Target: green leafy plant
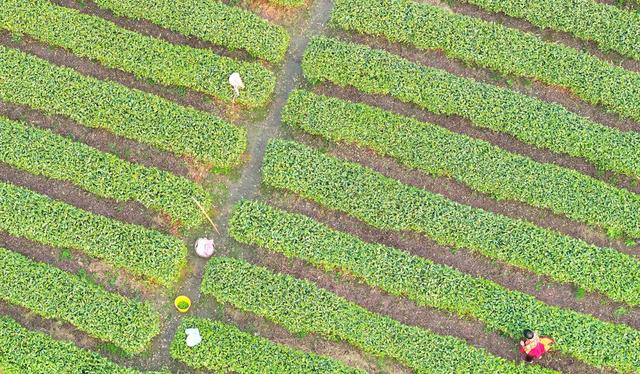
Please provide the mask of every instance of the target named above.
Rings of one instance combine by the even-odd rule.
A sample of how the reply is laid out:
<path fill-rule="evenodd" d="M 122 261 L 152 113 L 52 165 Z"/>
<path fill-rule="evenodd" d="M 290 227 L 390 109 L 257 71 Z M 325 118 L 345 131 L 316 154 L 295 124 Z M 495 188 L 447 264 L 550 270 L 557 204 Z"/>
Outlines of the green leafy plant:
<path fill-rule="evenodd" d="M 286 7 L 298 7 L 304 4 L 306 0 L 268 0 L 270 3 L 281 6 Z"/>
<path fill-rule="evenodd" d="M 12 235 L 55 247 L 79 250 L 90 256 L 100 259 L 113 266 L 129 270 L 132 274 L 145 277 L 166 286 L 176 283 L 182 268 L 186 265 L 186 246 L 178 239 L 165 234 L 136 225 L 128 224 L 103 216 L 91 213 L 24 188 L 0 181 L 0 229 Z"/>
<path fill-rule="evenodd" d="M 640 332 L 624 325 L 617 325 L 601 321 L 591 316 L 548 305 L 527 294 L 510 290 L 495 283 L 481 278 L 471 276 L 454 269 L 408 253 L 404 251 L 378 244 L 364 242 L 356 237 L 330 228 L 304 215 L 289 213 L 259 202 L 244 200 L 234 206 L 229 222 L 231 236 L 239 242 L 257 246 L 295 258 L 304 260 L 319 268 L 329 272 L 337 270 L 355 277 L 398 297 L 405 297 L 423 306 L 443 309 L 462 316 L 476 318 L 483 322 L 488 329 L 494 329 L 514 339 L 520 338 L 522 329 L 533 325 L 541 334 L 552 336 L 557 343 L 555 349 L 598 367 L 608 367 L 627 372 L 640 370 L 640 346 L 634 343 L 640 339 Z M 586 335 L 599 336 L 598 340 L 585 342 Z"/>
<path fill-rule="evenodd" d="M 0 368 L 5 374 L 36 373 L 50 374 L 67 373 L 102 373 L 125 374 L 138 374 L 140 371 L 123 367 L 91 351 L 80 348 L 69 342 L 54 339 L 47 334 L 27 329 L 9 317 L 0 316 L 0 359 Z"/>
<path fill-rule="evenodd" d="M 102 8 L 109 9 L 117 15 L 132 18 L 137 20 L 144 19 L 187 36 L 192 36 L 232 50 L 241 49 L 245 50 L 252 56 L 274 62 L 283 60 L 291 38 L 283 27 L 273 24 L 251 12 L 216 1 L 183 0 L 179 3 L 172 0 L 96 0 L 95 3 Z"/>
<path fill-rule="evenodd" d="M 329 81 L 342 86 L 352 86 L 366 93 L 392 96 L 401 101 L 411 103 L 437 114 L 456 115 L 469 119 L 478 126 L 509 134 L 526 143 L 588 160 L 597 167 L 632 176 L 640 176 L 640 134 L 633 132 L 623 132 L 616 129 L 598 124 L 568 111 L 562 106 L 537 99 L 506 89 L 464 78 L 436 69 L 414 63 L 385 51 L 373 49 L 366 46 L 324 37 L 315 37 L 309 44 L 305 52 L 302 66 L 305 77 L 312 82 Z"/>
<path fill-rule="evenodd" d="M 354 346 L 378 357 L 390 357 L 419 372 L 466 372 L 517 373 L 534 372 L 549 373 L 554 372 L 536 365 L 516 364 L 469 345 L 465 341 L 449 336 L 442 336 L 418 327 L 405 325 L 388 317 L 370 312 L 364 308 L 317 286 L 311 282 L 276 273 L 240 260 L 222 257 L 214 257 L 208 262 L 201 288 L 203 293 L 215 297 L 218 302 L 229 303 L 244 311 L 255 313 L 282 326 L 294 334 L 303 333 L 312 333 L 334 340 L 343 340 Z"/>
<path fill-rule="evenodd" d="M 0 299 L 12 304 L 21 306 L 43 317 L 65 321 L 91 336 L 116 345 L 129 353 L 139 353 L 147 347 L 150 341 L 160 330 L 159 314 L 148 305 L 130 300 L 118 294 L 112 293 L 75 275 L 68 273 L 44 263 L 35 262 L 19 254 L 0 248 L 0 268 L 4 269 L 0 278 Z"/>
<path fill-rule="evenodd" d="M 267 339 L 240 330 L 235 326 L 217 321 L 189 317 L 182 319 L 170 348 L 171 357 L 195 369 L 205 369 L 218 373 L 232 372 L 241 374 L 246 373 L 280 373 L 284 374 L 311 373 L 364 373 L 358 370 L 353 369 L 340 362 L 330 358 L 293 349 L 285 345 L 274 343 Z M 189 347 L 185 344 L 187 328 L 198 328 L 203 341 L 195 347 Z"/>
<path fill-rule="evenodd" d="M 343 29 L 367 34 L 383 36 L 394 42 L 407 43 L 420 49 L 430 49 L 441 50 L 448 56 L 498 71 L 504 74 L 533 78 L 551 85 L 566 87 L 577 96 L 594 105 L 602 105 L 608 109 L 635 120 L 640 120 L 640 74 L 612 64 L 589 54 L 557 43 L 545 41 L 536 35 L 477 18 L 454 13 L 431 4 L 419 3 L 409 0 L 337 0 L 331 19 L 332 24 Z"/>
<path fill-rule="evenodd" d="M 234 101 L 251 107 L 263 106 L 267 103 L 275 88 L 275 76 L 260 64 L 237 61 L 214 53 L 205 49 L 198 49 L 185 45 L 172 44 L 166 41 L 130 31 L 102 18 L 81 13 L 77 10 L 56 5 L 46 0 L 35 0 L 27 2 L 20 0 L 5 0 L 0 10 L 0 27 L 13 32 L 20 32 L 52 45 L 64 48 L 79 56 L 96 60 L 107 66 L 125 71 L 143 78 L 150 78 L 162 84 L 172 86 L 184 86 L 211 95 L 228 102 L 234 100 L 234 93 L 228 82 L 229 75 L 237 71 L 243 78 L 246 87 Z"/>
<path fill-rule="evenodd" d="M 29 106 L 49 114 L 65 116 L 87 127 L 105 129 L 117 135 L 151 145 L 161 150 L 168 151 L 180 156 L 189 156 L 199 161 L 209 163 L 213 166 L 232 166 L 239 163 L 241 155 L 246 148 L 246 131 L 209 114 L 178 105 L 162 98 L 109 81 L 103 81 L 82 75 L 71 69 L 55 65 L 44 60 L 17 50 L 0 46 L 0 100 Z"/>
<path fill-rule="evenodd" d="M 202 187 L 189 180 L 158 169 L 128 162 L 108 153 L 105 153 L 86 145 L 55 134 L 47 130 L 42 130 L 20 122 L 12 121 L 0 116 L 0 161 L 29 173 L 71 182 L 83 189 L 99 196 L 121 201 L 137 201 L 149 208 L 168 214 L 175 223 L 180 223 L 189 228 L 198 225 L 202 220 L 202 215 L 192 199 L 207 207 L 212 205 L 212 198 Z"/>
<path fill-rule="evenodd" d="M 640 35 L 628 31 L 640 29 L 640 17 L 637 13 L 626 11 L 598 1 L 590 0 L 573 0 L 569 2 L 562 0 L 462 0 L 486 10 L 497 13 L 504 13 L 510 16 L 523 19 L 543 29 L 549 28 L 559 31 L 568 32 L 581 39 L 596 42 L 601 49 L 606 52 L 612 50 L 633 59 L 640 60 Z"/>
<path fill-rule="evenodd" d="M 70 250 L 68 249 L 64 249 L 60 251 L 60 259 L 64 261 L 68 261 L 72 259 L 72 254 Z"/>
<path fill-rule="evenodd" d="M 189 308 L 189 303 L 185 301 L 180 301 L 177 305 L 178 308 L 183 310 Z"/>
<path fill-rule="evenodd" d="M 452 178 L 474 189 L 500 200 L 515 200 L 541 208 L 546 208 L 575 220 L 606 229 L 622 230 L 633 237 L 640 237 L 640 195 L 613 186 L 570 169 L 547 163 L 541 163 L 520 155 L 505 151 L 487 142 L 456 133 L 432 124 L 421 122 L 373 107 L 318 95 L 305 91 L 298 90 L 292 92 L 282 113 L 283 122 L 334 142 L 344 142 L 373 149 L 380 154 L 392 157 L 408 167 L 415 168 L 435 176 Z"/>
<path fill-rule="evenodd" d="M 411 231 L 428 236 L 438 244 L 471 250 L 486 256 L 542 275 L 546 275 L 559 282 L 570 282 L 591 292 L 598 291 L 615 300 L 634 305 L 640 305 L 640 260 L 610 248 L 593 246 L 577 239 L 523 221 L 454 202 L 432 192 L 407 185 L 358 164 L 331 157 L 297 143 L 279 140 L 271 142 L 267 147 L 262 167 L 263 181 L 267 186 L 287 190 L 314 201 L 325 207 L 343 212 L 379 229 L 397 232 Z"/>
<path fill-rule="evenodd" d="M 613 316 L 617 318 L 620 318 L 628 314 L 628 309 L 623 306 L 619 306 L 621 307 L 616 308 L 613 313 Z"/>

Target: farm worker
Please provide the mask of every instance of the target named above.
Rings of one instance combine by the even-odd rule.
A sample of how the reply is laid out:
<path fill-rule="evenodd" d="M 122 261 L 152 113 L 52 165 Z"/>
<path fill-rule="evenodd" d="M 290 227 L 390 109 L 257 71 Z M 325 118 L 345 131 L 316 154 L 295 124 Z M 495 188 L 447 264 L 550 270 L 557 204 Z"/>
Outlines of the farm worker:
<path fill-rule="evenodd" d="M 240 95 L 240 94 L 239 90 L 245 88 L 244 84 L 239 73 L 235 72 L 229 76 L 229 83 L 232 87 L 234 92 L 234 99 Z"/>
<path fill-rule="evenodd" d="M 526 362 L 531 362 L 535 359 L 540 359 L 550 348 L 551 344 L 555 343 L 555 341 L 548 337 L 540 337 L 537 331 L 535 332 L 528 330 L 524 330 L 524 334 L 525 340 L 520 342 L 520 352 L 524 354 Z"/>

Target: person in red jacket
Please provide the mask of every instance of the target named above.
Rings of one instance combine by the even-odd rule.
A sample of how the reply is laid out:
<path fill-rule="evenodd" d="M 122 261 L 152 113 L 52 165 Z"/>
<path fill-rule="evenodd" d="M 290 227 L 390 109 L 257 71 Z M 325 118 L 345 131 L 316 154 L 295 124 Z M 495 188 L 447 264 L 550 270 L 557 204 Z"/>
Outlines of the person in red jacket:
<path fill-rule="evenodd" d="M 535 359 L 540 359 L 543 355 L 545 353 L 549 351 L 550 347 L 555 341 L 548 337 L 539 337 L 538 333 L 530 330 L 524 330 L 524 336 L 526 339 L 520 342 L 520 352 L 526 356 L 524 358 L 526 362 L 531 362 Z"/>

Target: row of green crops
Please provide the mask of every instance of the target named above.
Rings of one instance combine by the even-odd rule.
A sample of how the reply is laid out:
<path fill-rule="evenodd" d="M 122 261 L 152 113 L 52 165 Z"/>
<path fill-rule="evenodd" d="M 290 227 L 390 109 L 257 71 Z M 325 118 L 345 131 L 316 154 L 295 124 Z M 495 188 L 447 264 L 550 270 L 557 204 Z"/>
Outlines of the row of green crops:
<path fill-rule="evenodd" d="M 190 228 L 200 223 L 202 215 L 191 198 L 197 199 L 203 206 L 211 206 L 212 198 L 204 189 L 195 183 L 167 172 L 125 161 L 115 156 L 55 134 L 47 130 L 38 129 L 23 123 L 12 121 L 0 116 L 0 161 L 27 172 L 55 179 L 68 181 L 96 195 L 121 201 L 137 201 L 149 208 L 166 213 L 177 223 L 181 223 Z"/>
<path fill-rule="evenodd" d="M 175 359 L 195 369 L 205 369 L 218 373 L 277 373 L 281 374 L 314 373 L 361 373 L 360 371 L 350 368 L 338 361 L 325 357 L 293 349 L 285 345 L 274 343 L 265 338 L 241 331 L 234 326 L 222 322 L 190 317 L 183 319 L 170 348 L 171 356 Z M 186 342 L 186 331 L 190 328 L 198 328 L 203 341 L 195 347 L 187 347 Z"/>
<path fill-rule="evenodd" d="M 230 303 L 242 310 L 254 313 L 282 326 L 294 334 L 316 334 L 332 340 L 343 340 L 356 347 L 376 356 L 393 358 L 420 373 L 484 372 L 490 373 L 551 372 L 538 366 L 524 366 L 490 355 L 486 351 L 471 346 L 462 340 L 453 337 L 437 335 L 427 330 L 402 324 L 385 316 L 373 313 L 345 299 L 318 287 L 313 283 L 273 272 L 236 259 L 216 257 L 208 262 L 201 289 L 204 294 L 214 296 L 219 302 Z"/>
<path fill-rule="evenodd" d="M 312 82 L 329 81 L 342 86 L 352 86 L 366 93 L 388 95 L 438 114 L 457 115 L 469 119 L 476 125 L 512 135 L 524 142 L 573 156 L 584 158 L 599 168 L 633 176 L 640 176 L 640 134 L 633 132 L 624 132 L 595 123 L 568 111 L 559 105 L 532 98 L 513 91 L 478 82 L 414 63 L 389 53 L 364 46 L 323 37 L 319 37 L 312 40 L 306 50 L 302 65 L 305 76 Z"/>
<path fill-rule="evenodd" d="M 579 97 L 592 104 L 599 105 L 635 120 L 640 120 L 640 74 L 623 69 L 583 52 L 555 43 L 545 41 L 535 35 L 476 18 L 457 14 L 433 5 L 418 3 L 411 0 L 337 0 L 331 23 L 343 29 L 374 35 L 381 35 L 392 41 L 407 43 L 421 49 L 441 50 L 449 56 L 507 74 L 512 74 L 533 78 L 551 85 L 566 87 Z"/>
<path fill-rule="evenodd" d="M 107 217 L 94 214 L 34 192 L 8 183 L 0 182 L 0 229 L 12 235 L 56 247 L 75 249 L 102 260 L 113 266 L 127 269 L 133 274 L 146 277 L 163 285 L 170 285 L 176 282 L 182 268 L 186 263 L 186 248 L 183 242 L 173 237 L 140 226 L 124 223 Z"/>
<path fill-rule="evenodd" d="M 17 374 L 32 373 L 49 374 L 72 373 L 100 373 L 129 374 L 142 373 L 139 371 L 122 367 L 91 351 L 80 348 L 69 342 L 54 339 L 45 333 L 29 330 L 8 317 L 0 315 L 0 370 L 5 374 Z"/>
<path fill-rule="evenodd" d="M 281 6 L 286 7 L 298 7 L 304 4 L 306 0 L 268 0 L 270 3 Z"/>
<path fill-rule="evenodd" d="M 380 288 L 394 295 L 408 298 L 420 305 L 444 309 L 464 317 L 472 317 L 483 321 L 489 328 L 498 330 L 514 338 L 520 337 L 522 330 L 534 326 L 541 334 L 551 336 L 556 340 L 555 349 L 598 367 L 609 367 L 625 372 L 640 371 L 640 332 L 624 325 L 617 325 L 601 321 L 588 315 L 547 305 L 524 293 L 509 290 L 493 282 L 470 276 L 446 266 L 379 244 L 370 244 L 348 234 L 333 230 L 303 215 L 288 213 L 258 202 L 243 201 L 235 206 L 230 219 L 230 233 L 238 242 L 259 246 L 295 258 L 299 258 L 327 271 L 337 269 L 364 280 L 368 285 Z M 598 336 L 597 340 L 585 340 L 584 336 Z"/>
<path fill-rule="evenodd" d="M 513 17 L 525 19 L 536 26 L 570 33 L 582 39 L 596 42 L 601 50 L 607 51 L 611 50 L 640 61 L 640 35 L 635 31 L 640 30 L 640 15 L 594 0 L 574 0 L 570 1 L 562 0 L 462 0 L 495 13 L 501 12 Z"/>
<path fill-rule="evenodd" d="M 178 3 L 173 0 L 95 0 L 96 4 L 101 7 L 113 11 L 115 15 L 129 17 L 137 20 L 144 19 L 187 36 L 192 36 L 232 50 L 241 49 L 245 50 L 252 56 L 274 62 L 282 61 L 289 45 L 290 37 L 284 28 L 273 24 L 251 12 L 216 1 L 183 0 Z"/>
<path fill-rule="evenodd" d="M 233 166 L 239 163 L 241 155 L 246 148 L 246 131 L 209 114 L 178 105 L 162 98 L 109 81 L 103 81 L 82 75 L 71 69 L 54 65 L 44 60 L 17 50 L 0 46 L 0 100 L 29 106 L 49 114 L 62 115 L 88 127 L 105 129 L 117 135 L 144 143 L 181 156 L 190 156 L 197 160 L 219 166 Z"/>
<path fill-rule="evenodd" d="M 339 210 L 382 230 L 418 232 L 431 238 L 441 245 L 470 249 L 490 258 L 496 259 L 550 277 L 559 282 L 571 282 L 589 291 L 599 291 L 613 299 L 633 305 L 640 305 L 640 261 L 610 248 L 597 247 L 576 239 L 523 221 L 454 202 L 434 193 L 404 184 L 358 164 L 336 159 L 297 143 L 286 141 L 273 141 L 267 147 L 262 169 L 264 183 L 270 187 L 287 190 L 312 200 L 331 209 Z"/>
<path fill-rule="evenodd" d="M 284 122 L 315 135 L 319 135 L 334 142 L 346 142 L 373 149 L 383 155 L 395 158 L 406 166 L 419 169 L 432 175 L 450 177 L 499 200 L 517 200 L 537 207 L 546 208 L 574 219 L 618 233 L 624 232 L 633 237 L 640 238 L 640 196 L 569 169 L 552 164 L 539 163 L 529 158 L 505 151 L 486 142 L 452 132 L 444 128 L 397 115 L 377 108 L 322 96 L 301 90 L 292 92 L 282 114 Z"/>
<path fill-rule="evenodd" d="M 81 278 L 44 263 L 35 262 L 17 253 L 0 248 L 0 299 L 12 304 L 21 306 L 43 317 L 65 321 L 91 336 L 113 344 L 130 353 L 140 353 L 147 347 L 152 338 L 160 332 L 159 314 L 145 304 L 130 300 L 118 294 L 112 293 Z"/>
<path fill-rule="evenodd" d="M 26 2 L 21 0 L 5 0 L 0 8 L 0 28 L 19 34 L 26 34 L 45 43 L 64 48 L 77 55 L 95 60 L 109 67 L 119 69 L 133 74 L 140 78 L 150 79 L 165 85 L 185 86 L 229 102 L 233 100 L 234 94 L 228 80 L 233 71 L 241 74 L 246 87 L 235 101 L 251 107 L 264 106 L 268 101 L 275 88 L 275 77 L 271 72 L 258 63 L 241 62 L 222 56 L 217 55 L 208 50 L 173 44 L 166 41 L 130 31 L 99 17 L 83 14 L 76 10 L 55 5 L 46 0 L 34 0 Z"/>

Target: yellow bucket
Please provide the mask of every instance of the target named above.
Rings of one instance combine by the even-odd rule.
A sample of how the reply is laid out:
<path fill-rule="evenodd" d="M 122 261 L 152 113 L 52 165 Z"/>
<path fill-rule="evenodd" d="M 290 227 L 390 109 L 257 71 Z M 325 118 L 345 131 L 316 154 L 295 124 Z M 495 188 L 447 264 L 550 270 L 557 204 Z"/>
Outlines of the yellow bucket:
<path fill-rule="evenodd" d="M 186 313 L 189 309 L 191 305 L 191 301 L 187 296 L 181 295 L 176 298 L 174 304 L 177 309 L 182 313 Z"/>

